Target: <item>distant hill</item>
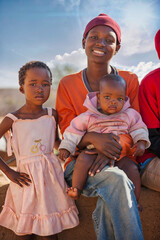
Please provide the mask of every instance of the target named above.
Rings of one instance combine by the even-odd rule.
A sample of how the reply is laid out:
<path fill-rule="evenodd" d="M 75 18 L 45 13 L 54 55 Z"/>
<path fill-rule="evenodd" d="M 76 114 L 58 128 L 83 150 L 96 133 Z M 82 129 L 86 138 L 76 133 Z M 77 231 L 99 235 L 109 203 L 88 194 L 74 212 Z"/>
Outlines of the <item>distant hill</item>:
<path fill-rule="evenodd" d="M 10 112 L 14 111 L 21 107 L 24 103 L 24 95 L 21 93 L 20 93 L 18 89 L 12 89 L 7 88 L 3 89 L 1 87 L 0 92 L 0 116 L 3 116 Z M 45 102 L 44 106 L 53 107 L 54 109 L 56 94 L 56 90 L 53 90 L 52 88 L 51 92 L 50 97 L 46 103 Z"/>

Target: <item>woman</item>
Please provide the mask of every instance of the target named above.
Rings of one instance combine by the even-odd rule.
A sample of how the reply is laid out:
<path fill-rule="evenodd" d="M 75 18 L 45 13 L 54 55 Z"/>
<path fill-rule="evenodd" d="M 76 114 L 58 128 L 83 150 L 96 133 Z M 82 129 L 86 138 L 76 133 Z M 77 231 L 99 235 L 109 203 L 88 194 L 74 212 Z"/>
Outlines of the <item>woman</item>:
<path fill-rule="evenodd" d="M 119 142 L 119 138 L 113 134 L 102 134 L 91 132 L 85 135 L 79 145 L 80 148 L 83 148 L 89 144 L 93 144 L 97 150 L 98 155 L 92 166 L 95 171 L 99 168 L 100 172 L 93 177 L 88 177 L 83 193 L 85 196 L 92 197 L 98 197 L 97 206 L 93 214 L 94 225 L 98 240 L 113 239 L 124 239 L 128 240 L 143 239 L 140 220 L 136 200 L 134 194 L 134 187 L 132 183 L 121 169 L 125 170 L 126 172 L 132 170 L 133 175 L 137 168 L 129 159 L 122 161 L 119 167 L 117 162 L 116 164 L 119 168 L 109 168 L 112 161 L 117 159 L 120 157 L 121 149 Z M 138 103 L 138 80 L 135 74 L 125 71 L 118 70 L 110 65 L 110 61 L 115 54 L 119 51 L 121 40 L 121 31 L 119 25 L 111 18 L 105 14 L 101 14 L 93 19 L 87 24 L 83 37 L 82 44 L 87 56 L 87 68 L 78 73 L 67 76 L 60 81 L 57 93 L 56 106 L 59 117 L 59 124 L 62 134 L 73 118 L 87 110 L 83 105 L 87 93 L 93 91 L 99 91 L 99 82 L 102 77 L 107 74 L 118 74 L 126 80 L 127 84 L 127 94 L 130 98 L 131 105 L 134 109 L 139 110 Z M 67 164 L 65 172 L 66 181 L 71 185 L 72 177 L 75 161 L 74 160 Z"/>

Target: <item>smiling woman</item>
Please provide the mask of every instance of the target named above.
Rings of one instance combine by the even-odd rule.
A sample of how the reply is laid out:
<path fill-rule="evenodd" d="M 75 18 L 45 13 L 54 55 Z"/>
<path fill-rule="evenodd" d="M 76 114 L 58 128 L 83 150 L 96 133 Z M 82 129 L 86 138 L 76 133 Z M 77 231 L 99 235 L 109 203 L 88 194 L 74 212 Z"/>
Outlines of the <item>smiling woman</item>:
<path fill-rule="evenodd" d="M 132 177 L 138 172 L 137 166 L 129 159 L 125 157 L 119 165 L 119 168 L 110 168 L 109 166 L 114 159 L 119 159 L 121 152 L 121 147 L 118 136 L 111 133 L 102 134 L 93 131 L 85 134 L 78 146 L 81 150 L 90 144 L 94 145 L 97 155 L 89 171 L 97 172 L 94 177 L 88 175 L 87 180 L 82 193 L 89 197 L 98 197 L 97 206 L 93 214 L 93 218 L 95 225 L 95 230 L 98 240 L 105 239 L 111 239 L 120 238 L 118 239 L 142 240 L 143 238 L 139 216 L 137 209 L 137 203 L 135 198 L 133 185 L 122 170 Z M 60 81 L 57 93 L 56 107 L 59 117 L 59 124 L 62 135 L 72 120 L 77 116 L 86 111 L 86 108 L 83 104 L 87 94 L 91 92 L 99 91 L 99 84 L 104 75 L 110 74 L 119 75 L 125 79 L 127 86 L 126 94 L 130 97 L 130 101 L 131 105 L 134 109 L 139 110 L 138 99 L 138 79 L 136 75 L 130 72 L 119 70 L 110 65 L 111 58 L 120 50 L 121 36 L 120 26 L 111 18 L 105 14 L 101 14 L 90 21 L 87 25 L 83 35 L 82 44 L 87 57 L 87 68 L 77 73 L 66 76 Z M 66 160 L 65 178 L 69 185 L 72 186 L 72 178 L 76 157 L 72 157 Z M 114 229 L 109 227 L 114 225 Z M 83 122 L 81 127 L 83 131 Z M 112 200 L 109 199 L 112 195 Z"/>
<path fill-rule="evenodd" d="M 105 63 L 106 61 L 110 61 L 113 56 L 117 53 L 120 48 L 121 36 L 121 31 L 119 25 L 107 15 L 103 14 L 101 14 L 96 18 L 95 18 L 88 23 L 85 29 L 83 36 L 82 44 L 87 56 L 88 56 L 88 65 L 92 63 L 92 59 L 94 56 L 95 61 L 100 61 Z M 100 88 L 97 86 L 96 88 L 91 86 L 92 90 L 96 91 Z M 106 71 L 110 71 L 109 69 Z"/>
<path fill-rule="evenodd" d="M 92 29 L 89 32 L 86 36 L 86 38 L 83 38 L 83 47 L 85 50 L 86 54 L 88 57 L 88 62 L 89 60 L 91 61 L 87 63 L 90 64 L 92 60 L 94 57 L 95 61 L 102 61 L 100 62 L 110 61 L 114 54 L 115 56 L 116 52 L 120 49 L 120 44 L 117 45 L 117 41 L 116 34 L 111 28 L 107 26 L 103 26 L 99 25 L 100 26 L 96 26 Z M 89 55 L 92 56 L 92 58 L 89 58 Z M 95 90 L 99 90 L 97 89 L 92 89 Z"/>

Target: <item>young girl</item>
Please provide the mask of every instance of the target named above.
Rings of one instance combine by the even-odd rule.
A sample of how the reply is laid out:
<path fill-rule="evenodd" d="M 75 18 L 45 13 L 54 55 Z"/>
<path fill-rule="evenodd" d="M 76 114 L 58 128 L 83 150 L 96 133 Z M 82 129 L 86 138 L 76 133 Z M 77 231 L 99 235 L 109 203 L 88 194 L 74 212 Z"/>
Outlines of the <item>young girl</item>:
<path fill-rule="evenodd" d="M 64 180 L 64 177 L 60 162 L 53 152 L 53 147 L 58 148 L 60 142 L 57 129 L 57 113 L 54 109 L 46 108 L 42 106 L 48 99 L 52 82 L 52 75 L 50 69 L 43 62 L 34 61 L 26 64 L 19 70 L 19 76 L 20 92 L 24 94 L 26 102 L 21 108 L 14 112 L 6 115 L 0 126 L 0 138 L 4 133 L 7 138 L 7 151 L 10 156 L 12 147 L 16 156 L 17 166 L 17 172 L 11 169 L 0 159 L 0 168 L 12 182 L 9 187 L 3 209 L 0 215 L 0 225 L 8 228 L 14 231 L 19 237 L 19 239 L 33 239 L 33 234 L 43 236 L 42 239 L 57 239 L 57 233 L 65 229 L 75 227 L 78 223 L 77 209 L 73 201 L 67 196 L 66 191 L 67 186 Z"/>
<path fill-rule="evenodd" d="M 108 74 L 101 79 L 100 84 L 100 92 L 92 92 L 87 95 L 84 105 L 88 110 L 72 120 L 70 126 L 65 131 L 63 135 L 64 138 L 59 147 L 60 152 L 59 156 L 62 160 L 66 160 L 70 154 L 74 154 L 77 146 L 86 132 L 111 133 L 119 135 L 122 148 L 121 157 L 111 164 L 117 166 L 118 161 L 127 156 L 134 161 L 136 156 L 141 156 L 150 145 L 147 128 L 144 123 L 143 123 L 139 113 L 130 107 L 129 100 L 126 96 L 126 83 L 124 79 L 118 75 Z M 94 176 L 95 172 L 91 167 L 97 156 L 97 154 L 90 155 L 86 152 L 82 152 L 77 158 L 73 174 L 72 183 L 72 187 L 68 189 L 68 195 L 75 199 L 77 199 L 82 191 L 89 173 L 89 175 Z M 132 171 L 128 177 L 131 179 L 135 186 L 135 194 L 138 202 L 139 198 L 141 185 L 139 172 L 138 171 L 133 175 Z M 89 145 L 88 148 L 94 148 L 94 146 Z M 99 168 L 96 173 L 100 172 Z"/>

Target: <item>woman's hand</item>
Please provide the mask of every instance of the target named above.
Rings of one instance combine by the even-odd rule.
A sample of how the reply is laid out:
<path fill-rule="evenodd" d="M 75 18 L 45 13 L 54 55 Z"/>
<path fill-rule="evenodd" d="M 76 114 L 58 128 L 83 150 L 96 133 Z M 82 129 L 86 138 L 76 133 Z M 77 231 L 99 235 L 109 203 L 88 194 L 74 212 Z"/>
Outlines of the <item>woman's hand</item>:
<path fill-rule="evenodd" d="M 94 175 L 102 170 L 106 165 L 110 165 L 110 167 L 114 167 L 115 165 L 115 160 L 112 160 L 106 157 L 106 156 L 99 152 L 95 149 L 90 149 L 92 150 L 85 150 L 85 153 L 93 155 L 91 154 L 97 154 L 97 156 L 95 160 L 89 170 L 89 174 L 90 176 L 94 176 Z"/>
<path fill-rule="evenodd" d="M 83 148 L 88 145 L 91 144 L 93 144 L 95 148 L 94 150 L 85 150 L 86 153 L 91 154 L 98 154 L 97 157 L 91 167 L 89 171 L 89 175 L 94 176 L 96 172 L 100 172 L 108 163 L 111 167 L 113 167 L 116 160 L 120 158 L 120 156 L 122 148 L 120 144 L 119 143 L 119 136 L 117 136 L 111 133 L 103 133 L 90 132 L 86 133 L 79 144 L 78 148 Z"/>
<path fill-rule="evenodd" d="M 95 160 L 92 165 L 90 169 L 89 170 L 89 174 L 90 176 L 94 176 L 95 174 L 100 172 L 106 165 L 110 165 L 110 167 L 114 167 L 115 163 L 115 160 L 112 160 L 107 157 L 103 154 L 99 152 L 96 159 Z M 87 153 L 89 153 L 88 151 Z"/>
<path fill-rule="evenodd" d="M 93 144 L 96 149 L 99 152 L 103 153 L 107 158 L 111 160 L 115 160 L 119 159 L 121 152 L 122 148 L 120 144 L 119 143 L 119 136 L 117 136 L 111 133 L 103 133 L 90 132 L 86 133 L 79 144 L 79 148 L 83 148 L 90 144 Z"/>
<path fill-rule="evenodd" d="M 119 136 L 117 136 L 111 133 L 107 134 L 101 133 L 103 134 L 98 134 L 93 140 L 93 144 L 96 149 L 110 159 L 115 160 L 117 160 L 120 156 L 122 148 L 120 144 L 119 143 Z"/>
<path fill-rule="evenodd" d="M 22 173 L 12 170 L 14 169 L 9 168 L 7 172 L 5 172 L 6 176 L 13 182 L 17 184 L 21 187 L 23 187 L 23 185 L 29 186 L 31 184 L 28 184 L 32 182 L 31 181 L 28 174 L 24 173 Z"/>

